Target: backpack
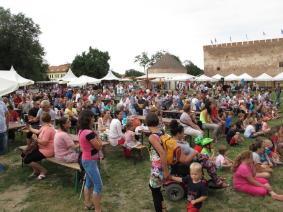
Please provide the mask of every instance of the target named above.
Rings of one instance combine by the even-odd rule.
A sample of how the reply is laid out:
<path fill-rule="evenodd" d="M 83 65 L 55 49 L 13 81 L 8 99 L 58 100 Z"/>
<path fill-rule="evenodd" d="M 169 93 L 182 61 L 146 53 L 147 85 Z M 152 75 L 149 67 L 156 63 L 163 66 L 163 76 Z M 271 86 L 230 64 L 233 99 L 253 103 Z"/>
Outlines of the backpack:
<path fill-rule="evenodd" d="M 181 152 L 181 150 L 176 141 L 170 135 L 166 134 L 160 136 L 160 139 L 162 143 L 163 149 L 164 149 L 166 153 L 167 163 L 168 165 L 172 165 L 177 163 L 179 159 Z"/>

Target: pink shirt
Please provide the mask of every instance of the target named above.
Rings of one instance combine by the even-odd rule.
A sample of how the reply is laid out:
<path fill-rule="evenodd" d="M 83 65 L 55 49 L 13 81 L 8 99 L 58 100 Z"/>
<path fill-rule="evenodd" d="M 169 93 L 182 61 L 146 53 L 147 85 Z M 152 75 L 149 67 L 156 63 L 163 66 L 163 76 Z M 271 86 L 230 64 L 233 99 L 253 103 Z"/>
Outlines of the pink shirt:
<path fill-rule="evenodd" d="M 87 138 L 91 137 L 92 138 L 94 136 L 90 136 L 94 134 L 96 137 L 96 135 L 92 130 L 86 129 L 84 130 L 80 130 L 79 133 L 79 141 L 82 153 L 82 160 L 93 160 L 93 158 L 91 154 L 91 152 L 93 148 L 91 143 L 90 142 L 91 138 L 90 140 Z"/>
<path fill-rule="evenodd" d="M 72 147 L 74 144 L 73 140 L 71 137 L 68 133 L 60 130 L 58 130 L 55 135 L 54 140 L 54 145 L 55 157 L 59 159 L 64 160 L 64 156 L 66 156 L 74 152 L 69 148 Z"/>
<path fill-rule="evenodd" d="M 237 188 L 241 188 L 247 185 L 251 185 L 250 184 L 247 179 L 247 177 L 252 176 L 253 176 L 253 171 L 251 166 L 245 163 L 241 163 L 239 167 L 238 167 L 236 171 L 233 175 L 233 187 L 237 189 Z"/>
<path fill-rule="evenodd" d="M 125 144 L 123 144 L 127 147 L 131 148 L 136 145 L 136 143 L 134 139 L 135 133 L 133 131 L 129 130 L 127 130 L 124 135 L 125 137 Z"/>
<path fill-rule="evenodd" d="M 39 143 L 39 150 L 44 156 L 48 158 L 49 157 L 53 157 L 54 155 L 54 142 L 55 130 L 53 126 L 51 125 L 45 125 L 40 128 L 40 133 L 38 137 L 40 141 L 44 141 L 44 143 Z"/>

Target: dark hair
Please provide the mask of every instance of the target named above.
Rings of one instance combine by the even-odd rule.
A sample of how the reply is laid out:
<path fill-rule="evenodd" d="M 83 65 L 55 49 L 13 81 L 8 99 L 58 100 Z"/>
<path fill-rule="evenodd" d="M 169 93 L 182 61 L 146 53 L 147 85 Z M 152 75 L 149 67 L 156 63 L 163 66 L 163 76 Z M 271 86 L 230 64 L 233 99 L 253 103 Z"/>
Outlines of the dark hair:
<path fill-rule="evenodd" d="M 7 107 L 8 110 L 13 110 L 14 109 L 12 105 L 10 103 Z"/>
<path fill-rule="evenodd" d="M 59 126 L 62 131 L 67 132 L 67 130 L 64 126 L 69 119 L 66 117 L 61 117 L 59 121 Z"/>
<path fill-rule="evenodd" d="M 263 140 L 259 138 L 257 138 L 255 142 L 252 143 L 249 147 L 250 151 L 254 152 L 261 148 L 263 144 Z"/>
<path fill-rule="evenodd" d="M 220 145 L 218 149 L 219 154 L 224 155 L 227 151 L 227 147 L 224 145 Z"/>
<path fill-rule="evenodd" d="M 182 133 L 184 131 L 184 127 L 179 124 L 177 120 L 172 120 L 170 123 L 170 131 L 172 136 L 174 136 L 178 134 L 178 133 Z"/>
<path fill-rule="evenodd" d="M 123 112 L 120 110 L 116 110 L 114 114 L 115 118 L 117 118 L 120 112 Z"/>
<path fill-rule="evenodd" d="M 157 113 L 149 112 L 147 116 L 146 115 L 146 119 L 145 121 L 148 127 L 155 127 L 159 125 L 159 119 L 157 115 L 155 114 Z"/>
<path fill-rule="evenodd" d="M 94 116 L 93 112 L 89 110 L 83 110 L 80 114 L 78 120 L 78 127 L 80 130 L 89 129 L 90 129 L 90 122 L 91 120 Z"/>

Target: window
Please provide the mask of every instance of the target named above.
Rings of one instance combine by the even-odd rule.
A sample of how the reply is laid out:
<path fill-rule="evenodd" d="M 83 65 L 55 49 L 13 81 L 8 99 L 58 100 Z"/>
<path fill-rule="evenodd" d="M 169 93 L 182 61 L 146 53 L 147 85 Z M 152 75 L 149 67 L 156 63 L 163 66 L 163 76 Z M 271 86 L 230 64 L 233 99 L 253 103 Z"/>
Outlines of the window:
<path fill-rule="evenodd" d="M 217 71 L 220 71 L 220 67 L 217 67 Z"/>
<path fill-rule="evenodd" d="M 283 67 L 283 62 L 279 62 L 279 67 Z"/>

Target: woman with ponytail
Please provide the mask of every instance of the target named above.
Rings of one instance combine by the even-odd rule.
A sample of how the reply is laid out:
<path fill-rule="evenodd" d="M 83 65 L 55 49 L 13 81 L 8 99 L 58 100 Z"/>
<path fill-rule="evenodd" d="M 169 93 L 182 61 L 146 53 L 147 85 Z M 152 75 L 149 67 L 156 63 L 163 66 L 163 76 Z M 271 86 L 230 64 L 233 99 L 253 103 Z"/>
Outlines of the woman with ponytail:
<path fill-rule="evenodd" d="M 233 175 L 233 186 L 235 190 L 254 196 L 265 196 L 268 194 L 270 194 L 272 198 L 276 200 L 283 201 L 283 195 L 280 195 L 274 192 L 271 187 L 268 181 L 264 178 L 262 178 L 256 177 L 256 173 L 252 155 L 252 151 L 244 151 L 237 156 L 234 162 L 233 169 L 232 167 Z"/>

